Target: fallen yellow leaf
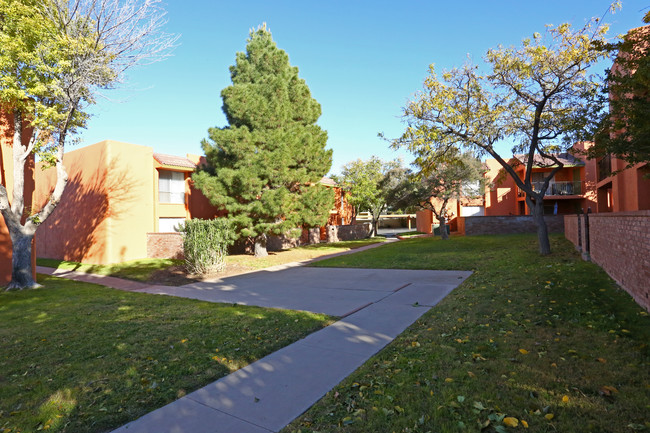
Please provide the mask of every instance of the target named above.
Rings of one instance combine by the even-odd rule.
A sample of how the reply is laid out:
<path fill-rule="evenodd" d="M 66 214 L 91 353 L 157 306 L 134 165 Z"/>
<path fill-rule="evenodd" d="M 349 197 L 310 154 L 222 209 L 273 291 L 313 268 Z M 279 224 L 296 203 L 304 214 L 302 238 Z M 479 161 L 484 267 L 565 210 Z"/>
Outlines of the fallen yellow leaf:
<path fill-rule="evenodd" d="M 562 398 L 562 402 L 567 403 L 569 401 L 569 397 L 566 395 L 565 394 Z"/>
<path fill-rule="evenodd" d="M 554 414 L 552 413 L 548 413 L 550 414 L 546 414 L 545 417 L 548 420 L 552 420 L 554 418 Z"/>
<path fill-rule="evenodd" d="M 527 355 L 529 352 L 525 349 L 519 349 L 519 352 L 524 355 Z"/>
<path fill-rule="evenodd" d="M 446 378 L 445 381 L 446 382 L 448 383 L 453 382 L 453 378 Z"/>
<path fill-rule="evenodd" d="M 527 421 L 523 420 L 521 420 L 521 423 L 524 428 L 528 428 L 529 427 Z"/>
<path fill-rule="evenodd" d="M 607 362 L 606 359 L 602 358 L 597 358 L 597 361 L 601 363 L 605 363 Z"/>
<path fill-rule="evenodd" d="M 518 426 L 519 422 L 517 418 L 511 417 L 505 417 L 503 420 L 504 425 L 514 428 Z"/>
<path fill-rule="evenodd" d="M 469 371 L 467 373 L 469 377 L 475 378 L 476 376 L 473 372 Z"/>

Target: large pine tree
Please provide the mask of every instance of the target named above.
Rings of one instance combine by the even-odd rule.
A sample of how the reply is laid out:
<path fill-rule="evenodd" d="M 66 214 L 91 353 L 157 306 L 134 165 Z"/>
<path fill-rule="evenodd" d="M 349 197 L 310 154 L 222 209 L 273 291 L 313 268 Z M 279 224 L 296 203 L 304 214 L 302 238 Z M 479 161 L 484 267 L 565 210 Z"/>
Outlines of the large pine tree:
<path fill-rule="evenodd" d="M 265 24 L 250 33 L 245 52 L 237 52 L 235 65 L 230 67 L 232 85 L 222 90 L 223 108 L 229 126 L 209 128 L 209 138 L 201 142 L 209 166 L 193 176 L 195 183 L 214 205 L 224 208 L 238 230 L 240 237 L 251 237 L 255 239 L 255 256 L 266 255 L 267 234 L 283 234 L 293 229 L 323 225 L 327 220 L 333 201 L 333 192 L 319 184 L 319 180 L 330 170 L 333 151 L 326 150 L 327 134 L 316 123 L 321 114 L 320 104 L 313 98 L 305 81 L 298 76 L 298 68 L 290 66 L 288 54 L 277 47 Z"/>

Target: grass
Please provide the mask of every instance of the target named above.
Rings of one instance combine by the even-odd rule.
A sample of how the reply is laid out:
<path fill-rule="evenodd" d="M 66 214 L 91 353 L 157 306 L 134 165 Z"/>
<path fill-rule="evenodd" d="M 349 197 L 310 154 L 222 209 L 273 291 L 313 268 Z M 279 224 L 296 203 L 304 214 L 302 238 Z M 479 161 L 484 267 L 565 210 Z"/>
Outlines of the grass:
<path fill-rule="evenodd" d="M 283 432 L 436 432 L 591 432 L 630 433 L 650 430 L 650 317 L 596 265 L 581 260 L 571 244 L 560 236 L 551 236 L 553 255 L 539 257 L 535 235 L 459 237 L 445 242 L 432 237 L 408 240 L 359 253 L 318 262 L 313 266 L 473 270 L 474 274 L 386 348 L 329 393 L 311 409 L 287 427 Z"/>
<path fill-rule="evenodd" d="M 117 264 L 101 265 L 95 265 L 44 258 L 38 258 L 36 265 L 122 278 L 143 282 L 172 285 L 184 285 L 199 278 L 184 273 L 182 260 L 162 259 L 144 259 L 129 261 Z M 385 241 L 384 236 L 375 238 L 341 242 L 315 244 L 269 253 L 268 257 L 258 258 L 244 254 L 226 256 L 226 271 L 209 277 L 230 275 L 262 269 L 267 267 L 312 259 L 326 255 L 342 252 Z"/>
<path fill-rule="evenodd" d="M 40 279 L 44 289 L 0 293 L 0 430 L 4 433 L 46 431 L 83 433 L 108 431 L 147 413 L 305 336 L 330 322 L 327 316 L 301 312 L 209 303 L 170 297 L 118 291 L 95 285 L 49 277 Z"/>
<path fill-rule="evenodd" d="M 403 238 L 407 238 L 422 235 L 427 233 L 425 233 L 417 231 L 408 231 L 406 232 L 399 233 L 395 236 L 399 236 Z"/>
<path fill-rule="evenodd" d="M 144 282 L 149 281 L 153 273 L 166 269 L 172 266 L 182 265 L 183 260 L 163 259 L 140 259 L 116 264 L 100 265 L 86 264 L 75 262 L 43 258 L 37 258 L 37 265 L 48 267 L 55 268 L 115 277 Z"/>

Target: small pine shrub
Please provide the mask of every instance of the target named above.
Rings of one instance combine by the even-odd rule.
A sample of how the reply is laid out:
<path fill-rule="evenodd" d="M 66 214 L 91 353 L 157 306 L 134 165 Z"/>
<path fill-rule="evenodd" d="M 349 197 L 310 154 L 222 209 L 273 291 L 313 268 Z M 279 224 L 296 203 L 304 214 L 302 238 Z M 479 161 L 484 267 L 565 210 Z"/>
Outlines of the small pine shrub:
<path fill-rule="evenodd" d="M 183 247 L 185 259 L 185 266 L 187 271 L 192 274 L 203 275 L 223 270 L 225 267 L 225 258 L 227 254 L 227 248 L 234 242 L 235 234 L 233 229 L 228 219 L 224 218 L 218 218 L 210 220 L 194 219 L 186 221 L 181 230 L 184 234 Z"/>

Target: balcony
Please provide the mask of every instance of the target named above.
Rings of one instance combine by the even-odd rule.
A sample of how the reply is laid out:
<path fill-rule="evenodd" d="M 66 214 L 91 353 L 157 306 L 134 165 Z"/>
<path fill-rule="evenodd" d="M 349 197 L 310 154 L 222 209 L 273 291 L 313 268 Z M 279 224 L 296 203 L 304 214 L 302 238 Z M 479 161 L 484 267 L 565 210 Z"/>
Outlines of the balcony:
<path fill-rule="evenodd" d="M 546 191 L 545 196 L 569 196 L 582 195 L 582 181 L 551 181 Z M 540 191 L 543 185 L 543 182 L 533 182 L 532 184 L 534 191 Z M 518 189 L 518 197 L 525 197 L 524 191 Z"/>

